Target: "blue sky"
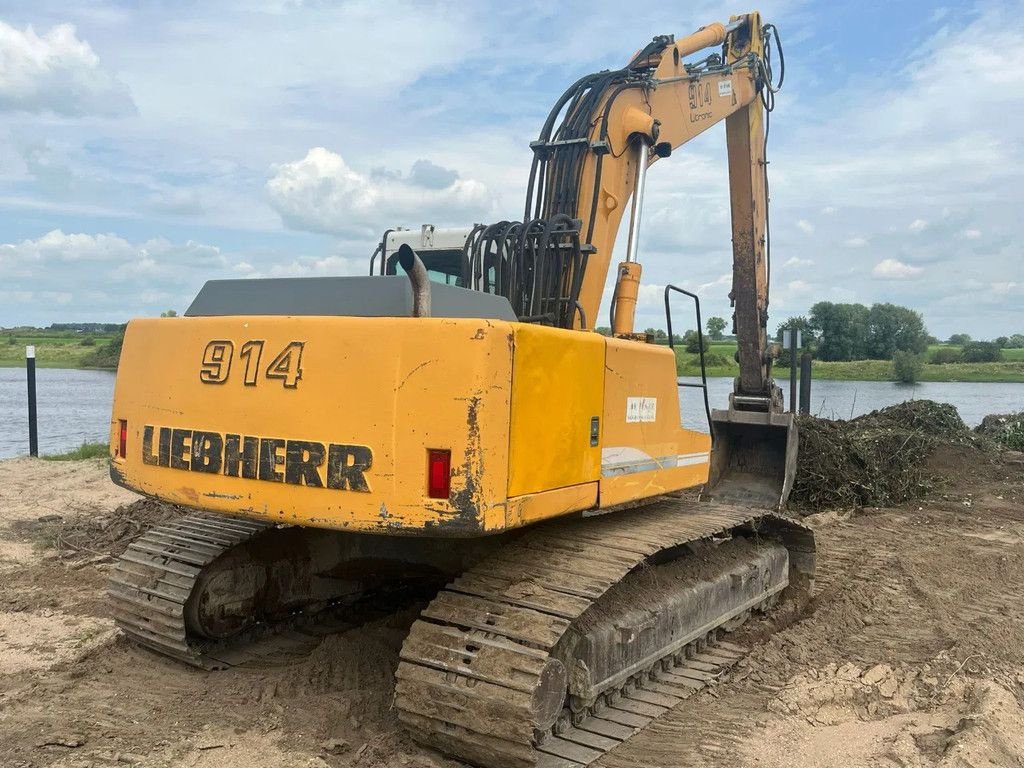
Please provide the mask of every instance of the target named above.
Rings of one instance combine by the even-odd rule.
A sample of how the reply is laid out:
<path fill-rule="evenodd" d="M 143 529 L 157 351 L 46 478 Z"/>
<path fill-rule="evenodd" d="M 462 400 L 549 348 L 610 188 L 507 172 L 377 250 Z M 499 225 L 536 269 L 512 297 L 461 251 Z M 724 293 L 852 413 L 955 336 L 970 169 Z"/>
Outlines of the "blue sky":
<path fill-rule="evenodd" d="M 428 223 L 457 226 L 520 216 L 530 158 L 529 144 L 557 96 L 582 73 L 619 66 L 655 34 L 683 34 L 748 8 L 707 0 L 641 9 L 619 3 L 302 2 L 0 2 L 0 326 L 75 321 L 116 321 L 186 307 L 206 278 L 363 273 L 375 240 L 384 228 Z M 1024 331 L 1024 264 L 1018 229 L 1024 149 L 1024 73 L 1013 56 L 1024 47 L 1023 2 L 808 2 L 781 0 L 761 4 L 762 15 L 781 29 L 788 73 L 772 122 L 773 325 L 819 300 L 902 303 L 920 310 L 936 336 L 964 331 L 979 339 Z M 659 294 L 668 281 L 701 291 L 705 314 L 728 315 L 730 257 L 724 131 L 719 127 L 651 169 L 641 246 L 644 275 L 639 324 L 664 326 Z"/>

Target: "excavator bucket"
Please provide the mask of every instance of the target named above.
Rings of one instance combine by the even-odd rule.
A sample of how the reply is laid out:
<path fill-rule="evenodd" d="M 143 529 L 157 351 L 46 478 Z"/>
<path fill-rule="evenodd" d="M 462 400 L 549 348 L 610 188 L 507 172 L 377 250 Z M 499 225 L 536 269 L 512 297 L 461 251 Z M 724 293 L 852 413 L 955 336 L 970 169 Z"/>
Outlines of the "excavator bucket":
<path fill-rule="evenodd" d="M 791 492 L 795 475 L 798 444 L 797 427 L 792 413 L 748 411 L 731 408 L 727 410 L 714 410 L 712 416 L 714 438 L 709 479 L 710 496 L 715 500 L 773 510 L 782 509 Z"/>

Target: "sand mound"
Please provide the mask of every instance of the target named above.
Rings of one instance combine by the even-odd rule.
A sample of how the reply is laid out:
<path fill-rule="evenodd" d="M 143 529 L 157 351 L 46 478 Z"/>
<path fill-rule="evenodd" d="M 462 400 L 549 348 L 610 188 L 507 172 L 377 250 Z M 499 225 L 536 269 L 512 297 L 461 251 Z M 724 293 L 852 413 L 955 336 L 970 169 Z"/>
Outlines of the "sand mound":
<path fill-rule="evenodd" d="M 865 669 L 849 661 L 841 666 L 835 664 L 796 676 L 769 706 L 770 710 L 802 717 L 812 724 L 833 725 L 853 720 L 867 721 L 917 711 L 928 707 L 939 691 L 940 682 L 937 677 L 921 676 L 918 669 L 895 669 L 887 664 L 876 664 Z"/>

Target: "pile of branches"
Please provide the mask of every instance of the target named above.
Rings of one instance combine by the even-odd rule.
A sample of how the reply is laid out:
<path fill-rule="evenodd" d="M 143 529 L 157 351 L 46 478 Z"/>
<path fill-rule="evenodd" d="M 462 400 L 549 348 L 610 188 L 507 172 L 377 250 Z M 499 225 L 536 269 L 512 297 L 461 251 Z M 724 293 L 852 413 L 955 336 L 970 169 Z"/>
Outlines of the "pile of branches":
<path fill-rule="evenodd" d="M 980 425 L 975 429 L 976 433 L 995 442 L 1000 445 L 1011 450 L 1024 452 L 1024 411 L 1007 414 L 997 414 L 986 416 Z"/>
<path fill-rule="evenodd" d="M 823 419 L 807 416 L 799 417 L 799 449 L 796 474 L 791 499 L 793 506 L 810 510 L 893 505 L 924 495 L 933 486 L 934 480 L 928 470 L 928 459 L 939 444 L 973 445 L 973 436 L 953 406 L 919 399 L 881 409 L 848 421 Z"/>
<path fill-rule="evenodd" d="M 84 514 L 66 518 L 61 515 L 46 515 L 31 523 L 33 534 L 46 545 L 54 547 L 63 559 L 85 557 L 107 558 L 119 556 L 134 540 L 151 527 L 180 517 L 186 512 L 182 508 L 152 499 L 142 499 L 133 503 L 120 506 L 110 514 L 92 515 Z"/>

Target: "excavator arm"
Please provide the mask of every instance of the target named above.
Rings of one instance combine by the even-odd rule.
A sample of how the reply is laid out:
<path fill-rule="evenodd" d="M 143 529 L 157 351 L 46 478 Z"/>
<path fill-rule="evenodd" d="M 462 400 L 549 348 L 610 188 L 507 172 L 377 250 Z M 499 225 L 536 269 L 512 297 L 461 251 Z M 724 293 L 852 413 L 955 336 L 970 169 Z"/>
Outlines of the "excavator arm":
<path fill-rule="evenodd" d="M 781 390 L 773 383 L 767 333 L 768 286 L 767 189 L 765 151 L 765 108 L 775 94 L 767 45 L 775 28 L 763 24 L 757 12 L 733 17 L 727 25 L 714 23 L 683 39 L 657 37 L 623 69 L 582 78 L 557 102 L 533 147 L 536 153 L 527 198 L 526 220 L 549 220 L 560 215 L 579 221 L 581 241 L 592 246 L 583 266 L 574 325 L 578 327 L 597 314 L 612 261 L 613 247 L 629 202 L 627 251 L 617 268 L 611 305 L 611 327 L 615 337 L 634 338 L 634 318 L 641 273 L 638 248 L 645 179 L 648 167 L 717 123 L 725 121 L 732 224 L 733 276 L 731 293 L 739 370 L 727 409 L 712 412 L 714 443 L 709 481 L 717 498 L 774 507 L 784 504 L 793 483 L 798 438 L 792 415 L 783 412 Z M 686 58 L 717 45 L 722 47 L 696 62 Z"/>
<path fill-rule="evenodd" d="M 739 344 L 740 375 L 735 392 L 743 397 L 772 397 L 766 329 L 768 291 L 765 252 L 765 201 L 763 108 L 761 93 L 767 86 L 762 23 L 757 13 L 733 17 L 728 25 L 714 23 L 681 40 L 659 36 L 623 69 L 582 78 L 559 100 L 534 146 L 535 156 L 525 220 L 566 214 L 581 221 L 581 240 L 591 245 L 579 293 L 578 327 L 583 317 L 595 318 L 602 299 L 617 233 L 631 201 L 626 259 L 618 265 L 612 309 L 612 331 L 619 336 L 631 336 L 641 270 L 637 252 L 645 175 L 649 166 L 719 122 L 726 122 L 732 216 L 734 325 Z M 717 45 L 721 50 L 694 64 L 684 58 Z M 565 114 L 556 129 L 557 114 Z"/>

